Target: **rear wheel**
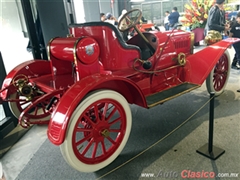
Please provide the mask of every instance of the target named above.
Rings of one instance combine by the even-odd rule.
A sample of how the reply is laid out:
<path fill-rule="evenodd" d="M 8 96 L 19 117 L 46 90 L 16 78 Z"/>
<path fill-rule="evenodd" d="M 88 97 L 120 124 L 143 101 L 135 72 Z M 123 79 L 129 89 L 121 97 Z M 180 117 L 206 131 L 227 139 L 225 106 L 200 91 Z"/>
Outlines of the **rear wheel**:
<path fill-rule="evenodd" d="M 206 83 L 207 89 L 209 93 L 214 92 L 216 97 L 217 96 L 220 95 L 224 90 L 226 86 L 230 73 L 231 67 L 230 56 L 228 51 L 225 51 L 225 52 L 221 57 L 211 72 L 206 80 Z"/>
<path fill-rule="evenodd" d="M 48 124 L 49 120 L 50 120 L 51 112 L 50 110 L 46 110 L 46 108 L 49 103 L 51 99 L 45 99 L 45 101 L 39 102 L 36 106 L 32 106 L 32 103 L 38 98 L 40 97 L 40 95 L 36 97 L 31 101 L 28 101 L 25 96 L 20 96 L 19 93 L 16 92 L 16 93 L 10 95 L 8 98 L 12 100 L 9 102 L 9 106 L 11 111 L 15 117 L 19 119 L 20 116 L 23 111 L 30 106 L 32 107 L 25 115 L 24 117 L 29 121 L 25 123 L 21 122 L 19 122 L 23 127 L 27 127 L 31 124 Z"/>
<path fill-rule="evenodd" d="M 19 117 L 21 113 L 31 102 L 28 102 L 25 97 L 18 96 L 20 95 L 16 92 L 16 93 L 10 95 L 9 98 L 9 99 L 14 100 L 9 102 L 8 101 L 9 107 L 13 115 L 17 118 L 19 118 Z"/>
<path fill-rule="evenodd" d="M 102 90 L 94 93 L 85 98 L 76 108 L 71 117 L 68 127 L 64 143 L 60 146 L 61 152 L 68 164 L 79 171 L 86 172 L 93 172 L 105 167 L 113 161 L 120 153 L 124 147 L 128 139 L 130 133 L 132 121 L 131 112 L 129 105 L 125 98 L 120 94 L 114 91 L 108 90 Z"/>

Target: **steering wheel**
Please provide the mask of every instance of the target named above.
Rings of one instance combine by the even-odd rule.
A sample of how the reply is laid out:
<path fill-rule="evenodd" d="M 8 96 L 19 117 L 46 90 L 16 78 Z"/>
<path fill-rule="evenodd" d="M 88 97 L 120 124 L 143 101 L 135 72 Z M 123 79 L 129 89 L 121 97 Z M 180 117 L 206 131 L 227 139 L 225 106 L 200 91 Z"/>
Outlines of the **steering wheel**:
<path fill-rule="evenodd" d="M 137 32 L 143 39 L 150 50 L 154 55 L 155 51 L 155 50 L 152 46 L 148 40 L 143 34 L 136 26 L 140 20 L 142 16 L 142 14 L 141 10 L 137 9 L 133 9 L 131 10 L 125 14 L 123 16 L 120 20 L 118 24 L 118 28 L 121 32 L 131 29 L 129 28 L 134 28 Z"/>
<path fill-rule="evenodd" d="M 131 10 L 125 14 L 123 15 L 118 24 L 118 29 L 122 32 L 130 29 L 131 28 L 136 26 L 140 20 L 142 16 L 142 14 L 141 10 L 137 9 L 132 9 L 134 10 Z"/>

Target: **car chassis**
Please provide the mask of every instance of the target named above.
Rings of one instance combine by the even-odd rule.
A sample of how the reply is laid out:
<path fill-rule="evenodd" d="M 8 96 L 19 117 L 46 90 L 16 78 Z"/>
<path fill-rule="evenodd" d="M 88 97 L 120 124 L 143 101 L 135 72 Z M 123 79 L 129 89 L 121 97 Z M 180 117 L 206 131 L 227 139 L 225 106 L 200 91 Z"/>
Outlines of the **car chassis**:
<path fill-rule="evenodd" d="M 146 108 L 150 108 L 198 88 L 206 81 L 208 91 L 219 95 L 223 92 L 229 76 L 230 66 L 229 54 L 227 48 L 240 39 L 230 38 L 222 40 L 193 54 L 193 44 L 194 38 L 192 33 L 176 29 L 164 32 L 155 31 L 151 32 L 141 32 L 136 26 L 141 18 L 141 11 L 136 9 L 130 11 L 122 17 L 117 28 L 107 22 L 92 22 L 80 24 L 73 24 L 69 26 L 70 36 L 53 38 L 48 44 L 48 61 L 39 59 L 27 61 L 14 68 L 5 78 L 0 93 L 0 101 L 8 101 L 11 110 L 18 119 L 21 126 L 27 128 L 32 124 L 48 124 L 48 138 L 54 144 L 60 146 L 61 152 L 68 164 L 79 171 L 86 172 L 93 172 L 103 168 L 108 165 L 120 154 L 128 139 L 131 130 L 132 118 L 129 104 L 134 104 Z M 139 33 L 125 43 L 119 31 L 125 31 L 133 28 Z"/>

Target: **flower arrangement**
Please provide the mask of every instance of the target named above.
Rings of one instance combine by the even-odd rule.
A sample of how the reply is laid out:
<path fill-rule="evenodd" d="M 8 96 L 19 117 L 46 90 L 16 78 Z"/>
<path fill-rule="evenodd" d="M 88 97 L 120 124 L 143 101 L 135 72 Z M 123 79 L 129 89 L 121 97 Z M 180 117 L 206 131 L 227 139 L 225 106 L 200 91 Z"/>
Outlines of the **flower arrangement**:
<path fill-rule="evenodd" d="M 216 0 L 193 0 L 189 3 L 185 4 L 185 16 L 183 20 L 182 21 L 183 25 L 191 28 L 191 30 L 195 29 L 196 28 L 204 28 L 206 24 L 208 16 L 208 12 L 210 8 L 214 5 L 215 1 Z"/>

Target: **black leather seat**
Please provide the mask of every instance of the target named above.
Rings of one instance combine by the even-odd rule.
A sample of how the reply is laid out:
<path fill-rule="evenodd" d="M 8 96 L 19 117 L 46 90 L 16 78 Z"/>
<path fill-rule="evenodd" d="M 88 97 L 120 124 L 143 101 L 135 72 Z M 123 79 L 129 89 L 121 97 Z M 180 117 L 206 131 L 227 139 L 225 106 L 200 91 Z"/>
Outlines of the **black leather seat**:
<path fill-rule="evenodd" d="M 111 23 L 99 21 L 100 22 L 90 22 L 79 24 L 70 24 L 69 26 L 70 28 L 79 27 L 100 26 L 105 26 L 110 28 L 114 31 L 117 38 L 122 47 L 126 49 L 137 49 L 135 50 L 139 51 L 140 55 L 142 54 L 141 51 L 141 50 L 138 46 L 134 45 L 127 44 L 124 40 L 122 35 L 120 31 L 118 30 L 116 26 L 112 25 Z"/>

